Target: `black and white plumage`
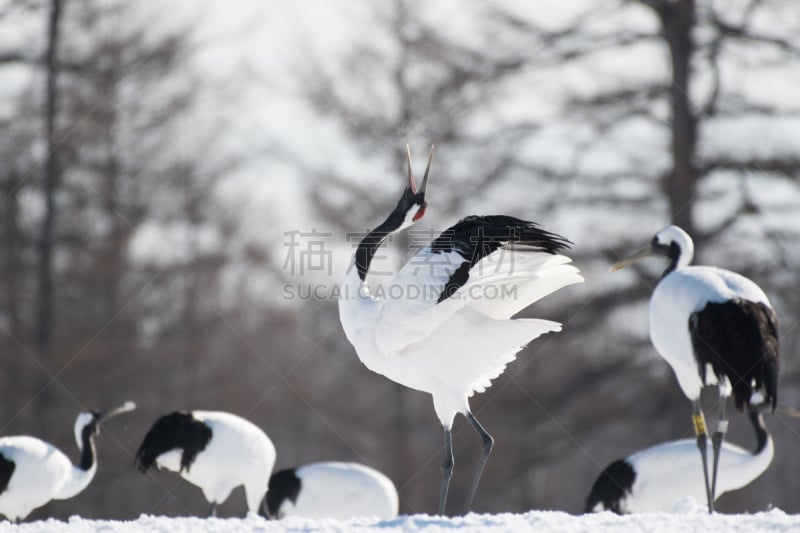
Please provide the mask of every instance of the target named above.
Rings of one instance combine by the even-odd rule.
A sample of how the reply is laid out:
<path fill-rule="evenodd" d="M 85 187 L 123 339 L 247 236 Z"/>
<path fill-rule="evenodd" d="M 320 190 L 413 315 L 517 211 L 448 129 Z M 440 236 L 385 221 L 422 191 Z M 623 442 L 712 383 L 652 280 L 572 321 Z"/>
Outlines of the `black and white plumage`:
<path fill-rule="evenodd" d="M 109 412 L 82 412 L 77 416 L 74 427 L 75 438 L 80 452 L 80 462 L 76 467 L 66 455 L 52 445 L 37 438 L 28 436 L 10 436 L 0 438 L 0 513 L 14 521 L 24 519 L 35 509 L 54 499 L 60 500 L 72 498 L 84 490 L 94 477 L 97 467 L 94 438 L 99 432 L 100 424 L 109 418 L 136 408 L 131 401 Z"/>
<path fill-rule="evenodd" d="M 524 346 L 544 333 L 560 331 L 561 325 L 555 322 L 536 319 L 510 319 L 513 315 L 545 296 L 565 286 L 582 281 L 578 271 L 561 252 L 571 244 L 566 239 L 541 229 L 537 224 L 509 216 L 469 216 L 443 232 L 431 243 L 417 252 L 389 283 L 388 299 L 379 298 L 370 293 L 366 280 L 371 261 L 377 249 L 387 237 L 408 227 L 423 216 L 426 208 L 425 195 L 433 149 L 421 185 L 417 188 L 408 153 L 409 185 L 388 218 L 362 240 L 355 253 L 341 292 L 339 307 L 342 326 L 360 359 L 369 369 L 405 386 L 431 394 L 436 413 L 444 429 L 445 449 L 439 511 L 443 514 L 453 465 L 451 429 L 455 414 L 462 413 L 482 438 L 483 450 L 466 503 L 468 509 L 494 441 L 469 410 L 468 398 L 473 394 L 485 390 Z"/>
<path fill-rule="evenodd" d="M 613 462 L 603 471 L 595 482 L 586 500 L 585 512 L 610 511 L 620 514 L 643 512 L 673 511 L 676 501 L 689 496 L 700 502 L 706 498 L 706 487 L 695 439 L 681 439 L 660 444 L 635 453 L 627 458 Z M 722 443 L 719 460 L 720 470 L 717 483 L 718 495 L 744 487 L 760 476 L 770 466 L 774 453 L 773 440 L 766 428 L 759 408 L 752 408 L 748 414 L 755 431 L 757 442 L 755 450 L 751 452 L 729 443 Z"/>
<path fill-rule="evenodd" d="M 719 452 L 728 424 L 725 414 L 725 400 L 732 394 L 738 411 L 750 406 L 752 394 L 758 392 L 774 410 L 777 400 L 779 353 L 777 317 L 766 295 L 754 282 L 734 272 L 710 266 L 690 266 L 694 249 L 691 237 L 678 226 L 668 226 L 656 234 L 648 246 L 613 266 L 612 271 L 622 268 L 650 255 L 666 256 L 670 262 L 650 300 L 650 337 L 658 353 L 670 364 L 684 393 L 693 403 L 693 421 L 705 476 L 708 481 L 705 421 L 699 401 L 702 388 L 707 384 L 717 384 L 721 397 L 719 422 L 712 438 L 714 459 L 707 495 L 709 510 L 713 507 Z"/>
<path fill-rule="evenodd" d="M 269 478 L 276 458 L 275 448 L 268 436 L 259 428 L 247 420 L 226 412 L 197 410 L 188 412 L 174 412 L 160 417 L 148 431 L 136 454 L 137 467 L 143 472 L 154 466 L 178 473 L 185 479 L 202 490 L 205 497 L 211 504 L 211 515 L 215 515 L 217 505 L 225 501 L 236 486 L 243 485 L 249 512 L 256 513 L 267 491 Z"/>
<path fill-rule="evenodd" d="M 278 471 L 271 476 L 266 501 L 266 507 L 269 517 L 279 519 L 290 517 L 343 520 L 361 517 L 374 517 L 380 519 L 391 519 L 398 515 L 399 501 L 397 490 L 391 480 L 379 471 L 361 464 L 341 462 L 320 462 Z"/>

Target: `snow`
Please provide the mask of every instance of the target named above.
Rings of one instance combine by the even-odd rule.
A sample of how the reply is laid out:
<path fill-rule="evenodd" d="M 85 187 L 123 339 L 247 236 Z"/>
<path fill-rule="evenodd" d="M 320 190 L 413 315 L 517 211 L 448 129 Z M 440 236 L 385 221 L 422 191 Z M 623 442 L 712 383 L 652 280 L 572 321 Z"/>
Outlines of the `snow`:
<path fill-rule="evenodd" d="M 144 515 L 133 521 L 114 521 L 94 520 L 72 517 L 67 522 L 48 520 L 17 525 L 0 524 L 0 532 L 15 531 L 30 533 L 87 533 L 94 532 L 147 533 L 286 532 L 322 531 L 327 532 L 366 532 L 370 531 L 393 532 L 423 531 L 433 533 L 446 531 L 483 532 L 535 531 L 584 532 L 608 532 L 619 533 L 648 531 L 652 533 L 680 531 L 684 533 L 716 531 L 762 531 L 775 532 L 800 530 L 800 515 L 789 515 L 777 509 L 762 513 L 733 515 L 718 514 L 710 515 L 690 497 L 677 502 L 673 513 L 659 513 L 619 516 L 608 512 L 577 516 L 555 511 L 532 511 L 522 514 L 473 514 L 453 518 L 425 515 L 401 516 L 392 520 L 358 519 L 345 521 L 325 520 L 312 520 L 293 518 L 280 521 L 268 521 L 254 515 L 243 519 L 231 518 L 175 518 Z"/>

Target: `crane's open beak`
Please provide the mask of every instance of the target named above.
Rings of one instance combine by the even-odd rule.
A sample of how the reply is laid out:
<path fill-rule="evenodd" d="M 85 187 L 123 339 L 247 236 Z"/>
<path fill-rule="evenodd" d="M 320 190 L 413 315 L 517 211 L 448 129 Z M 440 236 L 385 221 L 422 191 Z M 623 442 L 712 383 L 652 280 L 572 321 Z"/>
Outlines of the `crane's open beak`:
<path fill-rule="evenodd" d="M 420 193 L 424 194 L 426 191 L 429 174 L 430 169 L 434 152 L 434 145 L 432 145 L 421 185 L 418 189 L 412 169 L 412 165 L 411 154 L 409 145 L 407 145 L 407 159 L 408 169 L 409 185 L 413 193 Z"/>
<path fill-rule="evenodd" d="M 106 412 L 100 414 L 98 418 L 98 422 L 102 422 L 106 420 L 121 414 L 132 411 L 136 408 L 136 404 L 131 401 L 127 401 L 122 405 L 116 408 Z"/>
<path fill-rule="evenodd" d="M 428 180 L 430 167 L 431 167 L 432 160 L 434 153 L 434 145 L 431 145 L 429 156 L 424 174 L 422 183 L 419 192 L 424 194 L 426 191 Z"/>
<path fill-rule="evenodd" d="M 653 255 L 653 251 L 651 246 L 647 245 L 630 256 L 623 259 L 613 265 L 610 270 L 613 272 L 629 266 L 639 261 L 640 260 Z"/>

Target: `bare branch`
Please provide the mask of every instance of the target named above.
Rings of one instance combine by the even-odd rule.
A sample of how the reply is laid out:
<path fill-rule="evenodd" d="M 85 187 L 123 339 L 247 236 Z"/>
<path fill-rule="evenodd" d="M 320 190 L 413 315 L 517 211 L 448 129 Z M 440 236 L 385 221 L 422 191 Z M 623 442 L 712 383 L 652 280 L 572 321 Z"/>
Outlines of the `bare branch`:
<path fill-rule="evenodd" d="M 756 158 L 738 159 L 734 157 L 726 157 L 716 157 L 706 158 L 701 165 L 701 172 L 705 175 L 716 170 L 731 170 L 781 174 L 793 179 L 800 177 L 800 158 L 782 157 L 781 156 Z"/>
<path fill-rule="evenodd" d="M 25 63 L 30 64 L 39 63 L 43 60 L 41 57 L 37 58 L 27 55 L 17 51 L 5 51 L 0 53 L 0 65 L 14 63 Z"/>
<path fill-rule="evenodd" d="M 747 28 L 746 23 L 738 25 L 728 23 L 724 21 L 714 12 L 710 20 L 711 25 L 716 28 L 720 35 L 729 38 L 739 40 L 772 45 L 789 54 L 797 56 L 800 55 L 800 46 L 796 43 L 780 37 L 762 34 L 751 31 Z"/>
<path fill-rule="evenodd" d="M 724 219 L 711 228 L 701 232 L 696 232 L 693 238 L 701 247 L 706 244 L 712 242 L 716 239 L 723 233 L 731 228 L 731 226 L 745 214 L 753 214 L 753 210 L 757 208 L 752 204 L 746 201 Z"/>
<path fill-rule="evenodd" d="M 652 101 L 669 96 L 669 88 L 666 83 L 657 82 L 633 87 L 629 86 L 620 87 L 616 89 L 604 91 L 595 95 L 587 97 L 573 97 L 568 100 L 566 106 L 569 111 L 576 108 L 583 111 L 588 110 L 596 111 L 596 108 L 620 109 L 623 113 L 616 116 L 630 116 L 636 114 L 647 114 L 647 110 L 652 109 Z"/>

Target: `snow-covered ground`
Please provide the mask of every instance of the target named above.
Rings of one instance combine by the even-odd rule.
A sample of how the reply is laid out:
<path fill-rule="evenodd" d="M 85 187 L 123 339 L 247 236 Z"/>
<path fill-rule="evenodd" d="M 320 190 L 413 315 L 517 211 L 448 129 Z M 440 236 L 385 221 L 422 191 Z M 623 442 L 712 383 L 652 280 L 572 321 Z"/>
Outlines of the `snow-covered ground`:
<path fill-rule="evenodd" d="M 66 521 L 49 520 L 16 525 L 0 524 L 0 531 L 17 531 L 31 533 L 54 533 L 63 532 L 78 533 L 101 532 L 142 533 L 293 532 L 317 531 L 334 532 L 366 532 L 370 531 L 393 532 L 419 531 L 432 532 L 496 532 L 523 531 L 615 533 L 642 532 L 658 533 L 663 532 L 701 533 L 734 531 L 739 532 L 766 532 L 800 531 L 800 515 L 788 515 L 780 510 L 751 514 L 730 515 L 720 514 L 710 515 L 701 507 L 690 500 L 678 503 L 674 512 L 618 516 L 608 512 L 578 516 L 552 511 L 533 511 L 523 514 L 473 514 L 463 517 L 448 518 L 425 515 L 402 516 L 391 520 L 358 519 L 347 521 L 291 519 L 280 521 L 268 521 L 256 516 L 240 519 L 169 518 L 144 515 L 133 521 L 90 520 L 74 517 Z"/>

